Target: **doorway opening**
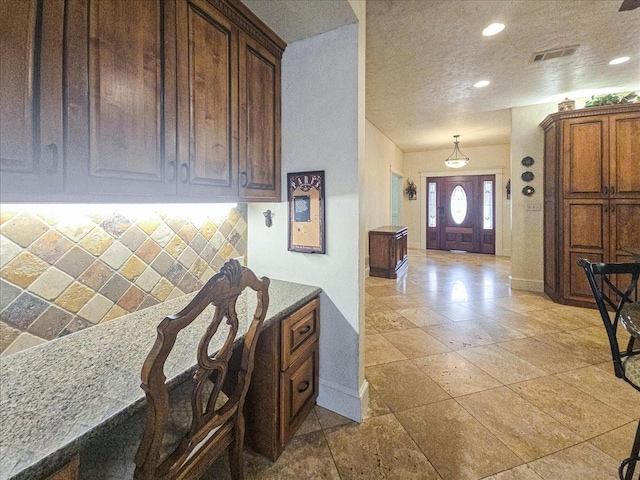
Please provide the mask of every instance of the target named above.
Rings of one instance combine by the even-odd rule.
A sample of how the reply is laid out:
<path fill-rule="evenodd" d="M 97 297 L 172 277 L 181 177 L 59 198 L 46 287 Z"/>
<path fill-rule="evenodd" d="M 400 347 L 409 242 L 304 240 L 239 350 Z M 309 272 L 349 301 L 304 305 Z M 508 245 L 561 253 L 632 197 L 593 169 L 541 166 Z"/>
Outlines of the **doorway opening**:
<path fill-rule="evenodd" d="M 496 224 L 496 208 L 495 175 L 471 175 L 467 176 L 427 177 L 426 213 L 426 249 L 467 251 L 473 253 L 495 254 Z"/>
<path fill-rule="evenodd" d="M 403 177 L 400 175 L 392 171 L 391 174 L 391 196 L 390 200 L 391 212 L 390 225 L 400 225 L 402 214 L 401 216 L 402 194 L 403 189 L 402 186 Z"/>

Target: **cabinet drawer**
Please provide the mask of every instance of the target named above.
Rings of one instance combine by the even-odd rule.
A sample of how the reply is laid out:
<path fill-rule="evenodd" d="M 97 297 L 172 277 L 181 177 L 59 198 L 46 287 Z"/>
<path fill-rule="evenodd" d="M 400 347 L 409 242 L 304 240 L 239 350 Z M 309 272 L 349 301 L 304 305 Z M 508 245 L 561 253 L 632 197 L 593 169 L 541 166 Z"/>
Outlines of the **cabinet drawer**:
<path fill-rule="evenodd" d="M 292 435 L 298 428 L 314 405 L 318 394 L 318 342 L 310 345 L 290 368 L 281 374 L 281 403 L 280 426 L 280 440 L 282 445 L 286 445 Z"/>
<path fill-rule="evenodd" d="M 319 332 L 319 299 L 316 298 L 288 317 L 282 322 L 281 331 L 281 346 L 282 350 L 281 361 L 281 370 L 284 371 L 291 365 L 296 362 L 310 344 L 318 340 Z"/>

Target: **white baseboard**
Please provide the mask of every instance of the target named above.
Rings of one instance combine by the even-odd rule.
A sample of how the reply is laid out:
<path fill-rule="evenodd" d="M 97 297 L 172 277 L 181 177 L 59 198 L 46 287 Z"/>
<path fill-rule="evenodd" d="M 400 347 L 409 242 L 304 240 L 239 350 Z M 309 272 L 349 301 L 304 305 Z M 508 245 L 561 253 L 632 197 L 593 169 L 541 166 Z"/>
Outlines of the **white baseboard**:
<path fill-rule="evenodd" d="M 343 416 L 360 423 L 363 419 L 368 407 L 369 395 L 369 385 L 367 381 L 364 381 L 359 390 L 351 389 L 330 381 L 319 378 L 319 395 L 317 400 L 317 404 L 322 407 L 337 413 Z"/>
<path fill-rule="evenodd" d="M 518 278 L 510 277 L 510 286 L 512 289 L 529 291 L 536 292 L 544 292 L 544 282 L 541 280 L 537 280 Z"/>

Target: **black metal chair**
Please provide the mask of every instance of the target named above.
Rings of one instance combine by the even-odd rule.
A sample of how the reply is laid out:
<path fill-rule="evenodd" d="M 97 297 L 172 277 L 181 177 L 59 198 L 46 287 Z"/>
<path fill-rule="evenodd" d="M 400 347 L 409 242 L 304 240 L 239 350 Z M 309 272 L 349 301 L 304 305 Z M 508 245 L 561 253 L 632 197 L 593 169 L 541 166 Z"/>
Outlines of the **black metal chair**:
<path fill-rule="evenodd" d="M 640 263 L 592 263 L 585 259 L 580 259 L 577 264 L 584 268 L 591 289 L 607 333 L 611 350 L 615 375 L 633 386 L 636 390 L 640 391 L 640 338 L 630 335 L 625 349 L 620 348 L 618 327 L 621 323 L 621 310 L 628 304 L 638 301 L 638 279 L 640 275 Z M 619 469 L 620 480 L 632 480 L 636 464 L 640 458 L 640 422 L 639 422 L 630 456 L 621 462 Z M 635 346 L 636 340 L 639 345 Z"/>

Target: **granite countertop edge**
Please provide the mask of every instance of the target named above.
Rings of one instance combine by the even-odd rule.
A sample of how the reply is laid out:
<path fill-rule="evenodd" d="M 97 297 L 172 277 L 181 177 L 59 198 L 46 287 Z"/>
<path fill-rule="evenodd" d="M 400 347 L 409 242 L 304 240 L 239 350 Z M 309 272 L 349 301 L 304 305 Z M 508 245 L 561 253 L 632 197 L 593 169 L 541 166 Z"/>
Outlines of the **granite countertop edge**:
<path fill-rule="evenodd" d="M 0 443 L 1 456 L 18 454 L 18 459 L 13 458 L 7 463 L 0 461 L 0 480 L 18 480 L 40 478 L 55 472 L 75 455 L 79 453 L 85 444 L 94 438 L 126 420 L 144 406 L 145 400 L 140 388 L 139 398 L 121 408 L 117 408 L 104 417 L 101 422 L 88 429 L 80 427 L 81 433 L 65 440 L 65 444 L 48 453 L 39 453 L 5 444 L 5 438 Z M 106 324 L 87 329 L 6 357 L 0 357 L 0 373 L 3 377 L 9 365 L 24 364 L 34 368 L 29 358 L 51 349 L 53 343 L 66 344 L 65 348 L 74 349 L 74 345 L 93 337 L 103 341 L 99 330 L 109 325 L 109 333 L 125 334 L 128 326 L 135 326 L 142 322 L 154 322 L 154 328 L 167 315 L 178 312 L 195 296 L 194 292 L 124 316 Z M 272 322 L 281 320 L 320 294 L 322 289 L 318 287 L 272 279 L 269 291 L 269 306 L 264 323 L 265 327 Z M 194 364 L 169 378 L 167 383 L 176 384 L 184 380 L 195 368 Z M 4 410 L 11 394 L 3 386 L 0 399 L 0 409 Z M 29 456 L 35 457 L 30 461 Z"/>

